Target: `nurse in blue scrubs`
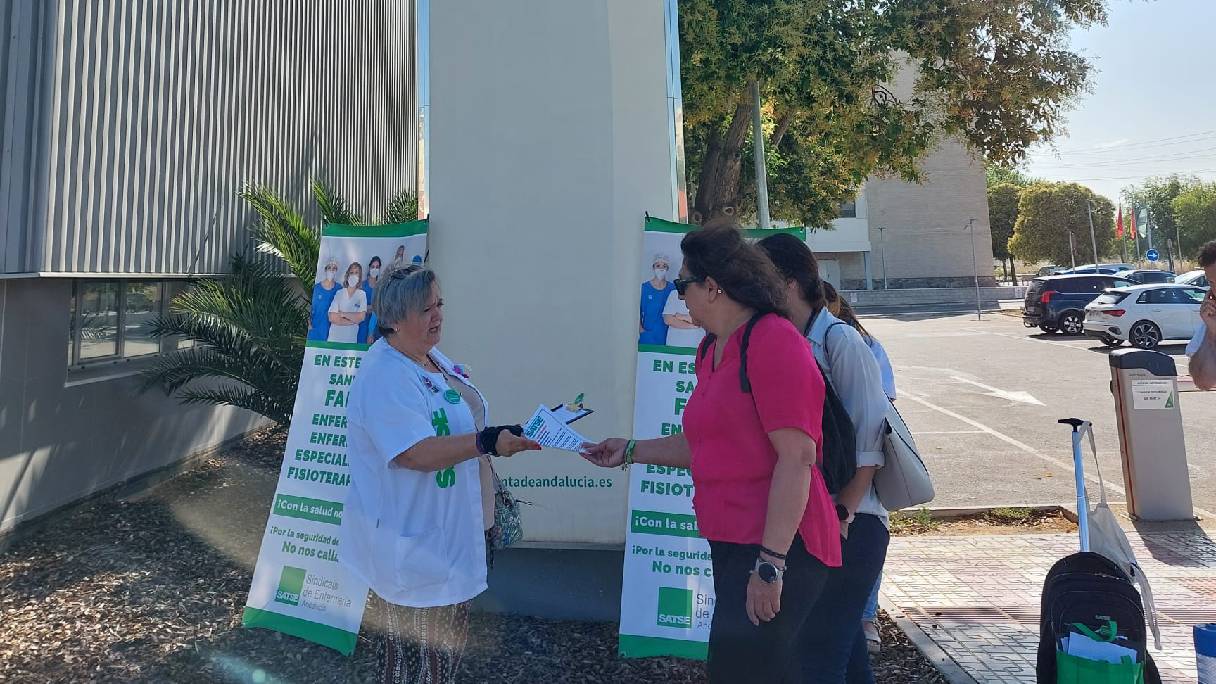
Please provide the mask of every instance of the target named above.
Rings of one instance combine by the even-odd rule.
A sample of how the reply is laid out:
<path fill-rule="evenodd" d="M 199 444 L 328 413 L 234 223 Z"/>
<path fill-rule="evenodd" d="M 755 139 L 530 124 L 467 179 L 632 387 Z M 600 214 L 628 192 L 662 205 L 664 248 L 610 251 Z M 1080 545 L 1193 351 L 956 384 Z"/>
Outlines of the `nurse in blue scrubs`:
<path fill-rule="evenodd" d="M 330 256 L 326 260 L 323 279 L 315 284 L 312 291 L 311 309 L 307 339 L 317 341 L 326 341 L 329 335 L 330 325 L 328 314 L 334 298 L 340 287 L 336 280 L 336 276 L 339 266 L 336 257 Z"/>
<path fill-rule="evenodd" d="M 655 254 L 652 260 L 652 278 L 641 285 L 640 311 L 640 327 L 639 344 L 658 345 L 666 344 L 668 325 L 664 322 L 663 310 L 669 296 L 676 287 L 666 279 L 670 269 L 670 262 L 667 256 L 662 254 Z"/>
<path fill-rule="evenodd" d="M 361 285 L 365 294 L 369 312 L 371 310 L 378 278 L 382 269 L 381 257 L 373 256 L 368 264 L 367 276 Z M 374 330 L 374 314 L 366 317 L 359 327 L 357 341 L 362 344 L 370 343 L 375 341 L 369 338 L 369 330 Z"/>

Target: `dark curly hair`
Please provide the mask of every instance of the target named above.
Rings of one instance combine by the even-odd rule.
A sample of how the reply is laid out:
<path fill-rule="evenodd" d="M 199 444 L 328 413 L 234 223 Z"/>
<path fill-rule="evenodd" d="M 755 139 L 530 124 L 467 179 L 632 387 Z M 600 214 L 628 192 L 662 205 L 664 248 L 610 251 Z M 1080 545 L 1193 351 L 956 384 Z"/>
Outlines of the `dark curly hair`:
<path fill-rule="evenodd" d="M 1198 260 L 1200 268 L 1207 268 L 1216 262 L 1216 240 L 1212 240 L 1203 245 L 1200 249 Z"/>
<path fill-rule="evenodd" d="M 805 242 L 788 233 L 778 233 L 764 238 L 757 243 L 758 247 L 765 252 L 783 278 L 797 282 L 802 297 L 811 307 L 813 312 L 819 312 L 826 304 L 823 282 L 819 273 L 816 258 Z"/>
<path fill-rule="evenodd" d="M 784 314 L 784 286 L 775 267 L 763 251 L 746 241 L 741 231 L 735 227 L 719 223 L 687 233 L 681 242 L 684 263 L 690 275 L 697 278 L 712 278 L 731 299 L 762 314 L 771 313 Z"/>

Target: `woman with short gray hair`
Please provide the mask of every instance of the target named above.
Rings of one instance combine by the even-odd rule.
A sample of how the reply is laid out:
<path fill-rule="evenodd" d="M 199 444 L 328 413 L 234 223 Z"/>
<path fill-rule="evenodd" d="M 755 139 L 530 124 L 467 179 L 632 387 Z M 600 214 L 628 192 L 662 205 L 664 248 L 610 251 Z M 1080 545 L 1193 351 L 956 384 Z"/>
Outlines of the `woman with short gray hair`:
<path fill-rule="evenodd" d="M 344 506 L 339 554 L 342 562 L 385 601 L 387 613 L 383 669 L 384 682 L 453 682 L 467 636 L 469 602 L 487 588 L 488 545 L 494 522 L 494 488 L 488 457 L 541 449 L 537 442 L 524 438 L 519 425 L 488 426 L 487 402 L 470 380 L 467 370 L 436 350 L 442 334 L 444 304 L 434 272 L 412 264 L 391 268 L 380 277 L 374 308 L 380 339 L 366 352 L 350 392 L 348 408 L 351 486 Z"/>

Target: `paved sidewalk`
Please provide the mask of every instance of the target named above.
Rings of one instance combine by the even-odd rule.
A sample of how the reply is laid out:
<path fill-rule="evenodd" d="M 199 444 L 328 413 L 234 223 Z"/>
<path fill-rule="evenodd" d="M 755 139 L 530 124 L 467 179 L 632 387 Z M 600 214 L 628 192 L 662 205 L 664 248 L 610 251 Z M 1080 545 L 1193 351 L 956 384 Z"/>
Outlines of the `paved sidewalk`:
<path fill-rule="evenodd" d="M 909 619 L 971 678 L 955 672 L 952 680 L 966 682 L 1034 683 L 1041 585 L 1052 563 L 1078 549 L 1076 535 L 1005 535 L 952 537 L 926 536 L 893 538 L 883 580 L 884 603 L 898 617 Z M 1216 621 L 1216 543 L 1196 525 L 1173 525 L 1142 532 L 1127 530 L 1132 546 L 1151 583 L 1156 602 L 1164 649 L 1152 652 L 1165 682 L 1195 682 L 1196 674 L 1191 625 Z"/>

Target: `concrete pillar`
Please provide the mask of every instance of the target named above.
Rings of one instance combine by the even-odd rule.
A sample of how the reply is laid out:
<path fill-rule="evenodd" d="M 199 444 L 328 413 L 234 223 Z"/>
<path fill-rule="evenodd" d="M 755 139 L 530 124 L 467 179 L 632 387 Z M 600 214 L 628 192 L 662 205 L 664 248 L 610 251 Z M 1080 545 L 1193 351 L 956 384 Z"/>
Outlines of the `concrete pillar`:
<path fill-rule="evenodd" d="M 430 5 L 430 248 L 447 304 L 443 351 L 472 368 L 471 375 L 489 398 L 493 422 L 522 422 L 541 403 L 553 404 L 584 392 L 596 413 L 576 426 L 592 439 L 631 433 L 642 261 L 642 225 L 645 212 L 672 220 L 675 171 L 672 160 L 664 3 L 653 0 L 531 0 L 527 3 L 445 0 Z M 612 486 L 515 487 L 518 497 L 536 504 L 524 507 L 526 538 L 559 543 L 619 543 L 623 540 L 626 488 L 621 472 L 594 469 L 570 452 L 544 452 L 496 462 L 503 476 L 594 478 Z"/>

